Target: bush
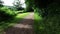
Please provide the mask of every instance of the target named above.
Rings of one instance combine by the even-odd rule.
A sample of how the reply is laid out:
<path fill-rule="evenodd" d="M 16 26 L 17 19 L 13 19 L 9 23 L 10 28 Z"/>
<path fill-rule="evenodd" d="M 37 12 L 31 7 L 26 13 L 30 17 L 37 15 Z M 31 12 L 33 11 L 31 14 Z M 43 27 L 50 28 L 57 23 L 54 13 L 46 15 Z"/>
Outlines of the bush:
<path fill-rule="evenodd" d="M 25 9 L 21 7 L 20 7 L 16 9 L 18 10 L 16 11 L 23 10 Z"/>
<path fill-rule="evenodd" d="M 48 16 L 41 19 L 43 20 L 34 20 L 36 21 L 35 24 L 36 22 L 35 26 L 36 34 L 60 34 L 60 5 L 55 3 L 51 4 L 48 6 L 47 12 L 48 14 L 47 13 Z M 42 12 L 41 16 L 43 14 Z M 37 11 L 39 12 L 38 9 Z M 38 16 L 37 18 L 39 19 Z M 40 11 L 40 13 L 41 13 L 41 12 Z M 36 15 L 35 14 L 35 16 L 36 16 Z M 36 18 L 35 17 L 35 19 L 36 19 Z"/>
<path fill-rule="evenodd" d="M 60 4 L 56 3 L 53 3 L 48 6 L 48 10 L 47 13 L 48 11 L 48 16 L 60 15 Z"/>
<path fill-rule="evenodd" d="M 3 21 L 9 21 L 13 19 L 14 19 L 15 15 L 16 16 L 15 12 L 14 12 L 9 9 L 5 7 L 4 7 L 0 9 L 0 22 Z"/>

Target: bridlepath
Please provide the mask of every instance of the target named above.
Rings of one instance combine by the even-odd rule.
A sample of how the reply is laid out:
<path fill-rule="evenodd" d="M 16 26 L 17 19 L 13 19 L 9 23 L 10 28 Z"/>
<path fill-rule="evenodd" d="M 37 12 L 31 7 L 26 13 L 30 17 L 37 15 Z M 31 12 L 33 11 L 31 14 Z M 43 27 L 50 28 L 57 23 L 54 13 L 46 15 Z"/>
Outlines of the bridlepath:
<path fill-rule="evenodd" d="M 34 22 L 34 13 L 32 11 L 31 14 L 30 12 L 28 16 L 27 14 L 27 16 L 23 18 L 24 19 L 19 22 L 21 23 L 16 24 L 12 27 L 7 29 L 5 34 L 34 34 L 33 24 Z"/>

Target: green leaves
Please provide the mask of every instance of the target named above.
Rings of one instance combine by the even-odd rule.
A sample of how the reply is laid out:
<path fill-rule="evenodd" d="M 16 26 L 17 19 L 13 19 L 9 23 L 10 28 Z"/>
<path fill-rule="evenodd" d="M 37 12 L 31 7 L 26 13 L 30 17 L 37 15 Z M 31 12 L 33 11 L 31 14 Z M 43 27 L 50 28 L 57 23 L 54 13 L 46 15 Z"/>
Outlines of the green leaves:
<path fill-rule="evenodd" d="M 14 11 L 12 11 L 9 9 L 5 7 L 4 7 L 0 9 L 0 21 L 10 21 L 12 18 L 13 20 L 16 15 Z"/>

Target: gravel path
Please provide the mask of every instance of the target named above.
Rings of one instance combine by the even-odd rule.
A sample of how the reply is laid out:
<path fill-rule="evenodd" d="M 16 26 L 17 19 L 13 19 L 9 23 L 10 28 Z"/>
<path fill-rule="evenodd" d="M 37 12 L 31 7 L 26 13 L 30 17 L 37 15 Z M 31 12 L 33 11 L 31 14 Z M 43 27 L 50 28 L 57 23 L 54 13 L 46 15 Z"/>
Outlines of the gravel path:
<path fill-rule="evenodd" d="M 34 13 L 32 11 L 28 16 L 24 17 L 24 18 L 20 23 L 13 26 L 14 27 L 9 28 L 6 30 L 6 34 L 34 34 L 33 24 L 34 22 Z"/>

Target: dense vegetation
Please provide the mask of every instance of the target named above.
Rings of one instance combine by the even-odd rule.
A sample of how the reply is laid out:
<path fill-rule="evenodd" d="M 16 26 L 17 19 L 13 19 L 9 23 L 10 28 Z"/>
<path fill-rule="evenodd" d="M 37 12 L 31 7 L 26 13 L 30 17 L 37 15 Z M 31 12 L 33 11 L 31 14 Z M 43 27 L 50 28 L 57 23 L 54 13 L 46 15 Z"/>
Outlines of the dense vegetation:
<path fill-rule="evenodd" d="M 37 34 L 60 34 L 60 0 L 25 0 L 26 6 L 26 8 L 25 9 L 21 7 L 21 5 L 19 1 L 19 0 L 17 0 L 18 2 L 17 1 L 15 5 L 14 3 L 14 9 L 13 7 L 11 11 L 11 8 L 6 7 L 4 6 L 2 1 L 0 0 L 0 24 L 3 25 L 1 24 L 5 25 L 2 23 L 4 23 L 8 22 L 13 21 L 11 20 L 15 18 L 17 14 L 22 13 L 19 11 L 25 12 L 23 11 L 27 12 L 34 11 L 35 15 L 34 16 L 35 20 L 34 18 L 34 29 L 36 33 Z M 18 7 L 17 8 L 17 6 L 18 6 Z M 21 15 L 21 17 L 22 17 L 22 16 Z M 9 22 L 9 24 L 10 24 L 10 23 Z"/>
<path fill-rule="evenodd" d="M 33 2 L 32 1 L 34 0 L 25 0 L 26 6 L 26 11 L 29 12 L 34 11 L 33 6 Z"/>
<path fill-rule="evenodd" d="M 5 3 L 1 0 L 0 1 L 0 34 L 3 34 L 3 31 L 8 28 L 11 27 L 19 21 L 23 19 L 23 16 L 24 18 L 27 14 L 28 16 L 28 13 L 24 13 L 24 8 L 23 8 L 20 6 L 19 6 L 20 4 L 13 5 L 15 6 L 7 6 L 2 4 Z M 16 5 L 18 6 L 17 8 Z M 19 3 L 20 2 L 18 2 L 18 3 Z M 17 1 L 18 1 L 18 0 L 17 0 Z"/>
<path fill-rule="evenodd" d="M 34 6 L 35 4 L 35 10 L 34 8 L 35 12 L 36 14 L 37 12 L 37 17 L 35 14 L 35 18 L 34 25 L 36 27 L 34 27 L 36 34 L 60 34 L 60 30 L 59 32 L 60 28 L 59 25 L 60 27 L 59 23 L 60 25 L 60 1 L 58 0 L 44 0 L 46 1 L 42 0 L 35 0 L 34 3 L 35 1 Z M 42 17 L 42 18 L 41 19 L 41 17 Z M 37 18 L 37 19 L 36 20 L 36 18 Z"/>

